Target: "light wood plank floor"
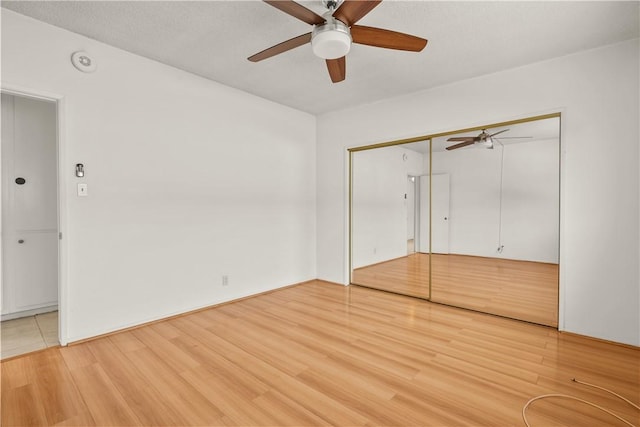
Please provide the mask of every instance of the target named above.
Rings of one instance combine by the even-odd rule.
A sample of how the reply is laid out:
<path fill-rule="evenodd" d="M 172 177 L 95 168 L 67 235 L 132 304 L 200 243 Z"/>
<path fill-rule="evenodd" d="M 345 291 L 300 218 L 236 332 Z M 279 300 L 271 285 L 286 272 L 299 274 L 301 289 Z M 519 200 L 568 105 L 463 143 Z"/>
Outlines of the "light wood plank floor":
<path fill-rule="evenodd" d="M 543 263 L 449 254 L 432 254 L 433 275 L 431 299 L 433 301 L 555 327 L 558 327 L 558 265 Z M 352 282 L 362 285 L 406 295 L 429 298 L 429 254 L 415 253 L 408 256 L 354 270 Z"/>
<path fill-rule="evenodd" d="M 346 287 L 315 281 L 67 347 L 52 348 L 2 362 L 2 426 L 31 425 L 150 425 L 310 426 L 321 425 L 356 426 L 521 426 L 521 408 L 531 397 L 545 393 L 567 393 L 599 403 L 638 424 L 638 412 L 603 393 L 570 382 L 573 377 L 612 389 L 635 402 L 639 397 L 640 350 L 562 333 L 550 328 L 431 303 L 422 300 L 354 286 Z M 621 425 L 618 421 L 585 405 L 561 400 L 535 402 L 528 413 L 533 426 L 594 426 Z"/>

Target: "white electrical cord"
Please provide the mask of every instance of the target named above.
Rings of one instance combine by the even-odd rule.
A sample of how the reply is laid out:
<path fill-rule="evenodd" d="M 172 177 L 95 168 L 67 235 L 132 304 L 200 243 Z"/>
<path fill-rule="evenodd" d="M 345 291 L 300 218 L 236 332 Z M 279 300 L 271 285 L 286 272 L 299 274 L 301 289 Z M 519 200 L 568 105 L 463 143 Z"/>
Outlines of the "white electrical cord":
<path fill-rule="evenodd" d="M 554 397 L 557 398 L 564 398 L 578 401 L 605 412 L 623 422 L 631 427 L 637 427 L 637 426 L 609 410 L 598 405 L 580 398 L 573 396 L 562 394 L 544 394 L 531 399 L 523 406 L 522 413 L 523 421 L 527 427 L 531 427 L 526 416 L 526 411 L 530 404 L 537 400 Z M 574 378 L 571 381 L 602 390 L 615 396 L 629 404 L 640 411 L 640 406 L 634 403 L 622 396 L 608 389 L 592 384 L 580 381 Z"/>
<path fill-rule="evenodd" d="M 504 152 L 505 146 L 497 138 L 493 139 L 493 140 L 499 143 L 501 147 L 501 159 L 500 172 L 499 207 L 499 224 L 498 241 L 498 245 L 497 252 L 501 254 L 504 247 L 501 240 L 502 226 L 502 219 L 503 185 L 503 180 L 504 158 Z"/>

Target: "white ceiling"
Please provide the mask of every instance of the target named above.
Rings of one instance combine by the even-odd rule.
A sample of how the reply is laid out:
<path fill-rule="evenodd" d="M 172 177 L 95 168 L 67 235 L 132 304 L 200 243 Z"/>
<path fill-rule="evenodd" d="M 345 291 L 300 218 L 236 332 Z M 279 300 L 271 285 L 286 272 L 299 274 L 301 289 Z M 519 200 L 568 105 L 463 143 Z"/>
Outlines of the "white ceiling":
<path fill-rule="evenodd" d="M 248 62 L 247 57 L 280 42 L 310 31 L 310 26 L 260 1 L 1 1 L 3 7 L 123 49 L 303 111 L 319 114 L 409 93 L 448 83 L 617 42 L 639 37 L 640 2 L 512 1 L 405 1 L 385 0 L 358 23 L 413 34 L 430 40 L 422 53 L 396 51 L 354 44 L 347 58 L 347 79 L 339 84 L 331 83 L 323 60 L 313 56 L 309 44 L 257 63 Z M 300 2 L 320 15 L 324 10 L 319 0 Z"/>

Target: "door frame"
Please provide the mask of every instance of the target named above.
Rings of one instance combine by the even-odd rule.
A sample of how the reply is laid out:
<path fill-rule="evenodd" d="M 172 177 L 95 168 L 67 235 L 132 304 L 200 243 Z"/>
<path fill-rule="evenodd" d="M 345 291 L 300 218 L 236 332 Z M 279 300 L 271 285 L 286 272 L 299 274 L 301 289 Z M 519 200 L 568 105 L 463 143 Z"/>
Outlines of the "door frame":
<path fill-rule="evenodd" d="M 58 231 L 59 235 L 58 246 L 58 338 L 61 345 L 66 346 L 68 342 L 67 324 L 68 304 L 67 269 L 68 261 L 67 238 L 66 233 L 67 217 L 66 168 L 66 134 L 65 130 L 66 116 L 66 102 L 64 96 L 57 94 L 3 82 L 0 87 L 0 91 L 4 94 L 44 101 L 54 102 L 56 106 L 56 142 L 57 190 L 57 199 Z M 0 257 L 0 266 L 3 262 L 3 257 Z M 4 278 L 0 276 L 0 282 Z M 0 197 L 2 189 L 0 187 Z"/>

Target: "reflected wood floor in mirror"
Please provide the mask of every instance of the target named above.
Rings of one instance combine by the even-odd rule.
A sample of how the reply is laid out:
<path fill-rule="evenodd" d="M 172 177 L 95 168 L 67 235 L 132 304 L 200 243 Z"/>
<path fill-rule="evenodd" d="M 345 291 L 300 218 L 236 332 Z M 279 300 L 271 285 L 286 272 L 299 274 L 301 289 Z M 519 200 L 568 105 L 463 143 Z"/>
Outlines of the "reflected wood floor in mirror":
<path fill-rule="evenodd" d="M 433 280 L 431 297 L 432 301 L 456 306 L 554 327 L 558 327 L 558 276 L 559 266 L 554 264 L 449 254 L 433 254 L 432 260 Z M 406 295 L 429 299 L 429 255 L 422 253 L 416 253 L 411 255 L 354 270 L 352 283 Z"/>

